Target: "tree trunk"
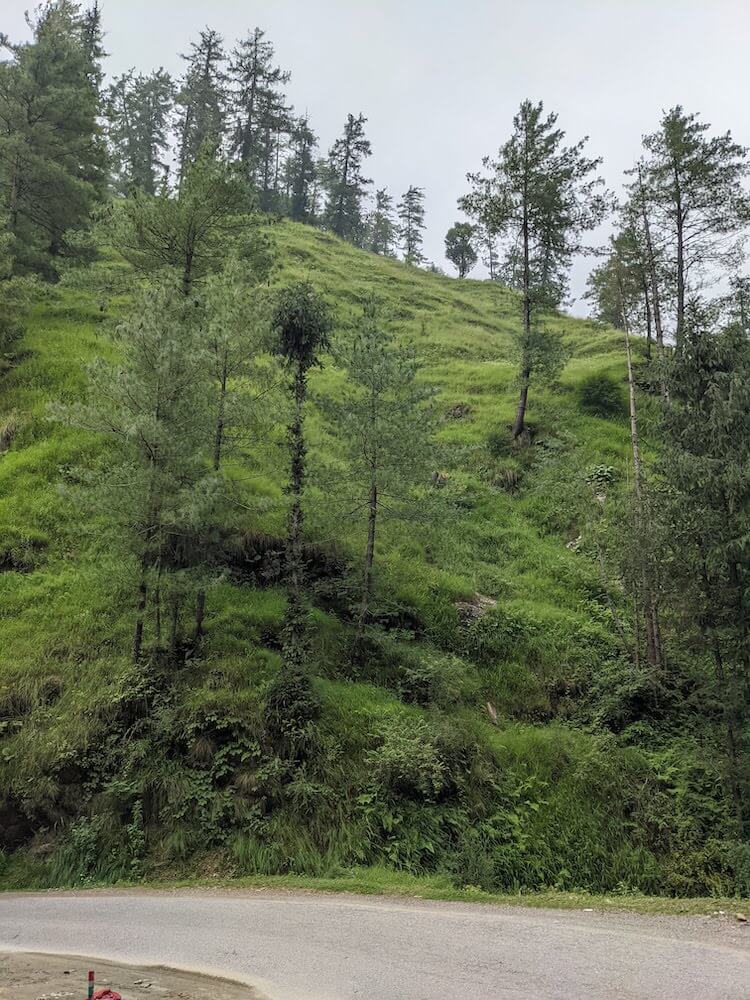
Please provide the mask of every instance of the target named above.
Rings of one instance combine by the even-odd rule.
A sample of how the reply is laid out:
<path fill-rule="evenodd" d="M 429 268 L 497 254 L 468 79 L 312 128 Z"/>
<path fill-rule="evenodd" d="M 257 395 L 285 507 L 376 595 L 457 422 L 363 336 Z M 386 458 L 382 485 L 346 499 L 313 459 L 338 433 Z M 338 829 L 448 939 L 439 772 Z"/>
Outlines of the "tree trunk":
<path fill-rule="evenodd" d="M 147 606 L 148 590 L 146 576 L 146 567 L 145 560 L 141 560 L 140 578 L 138 588 L 138 593 L 137 610 L 133 641 L 132 653 L 133 661 L 137 663 L 140 659 L 142 654 L 145 614 Z"/>
<path fill-rule="evenodd" d="M 676 340 L 677 346 L 681 345 L 684 331 L 685 309 L 685 271 L 684 248 L 684 219 L 679 171 L 677 163 L 673 161 L 674 188 L 677 231 L 677 307 Z"/>
<path fill-rule="evenodd" d="M 178 190 L 178 196 L 181 192 L 188 166 L 188 153 L 187 144 L 189 132 L 192 122 L 192 107 L 187 107 L 185 113 L 185 119 L 183 127 L 180 146 L 179 165 Z"/>
<path fill-rule="evenodd" d="M 225 424 L 225 410 L 227 389 L 228 373 L 228 352 L 225 347 L 222 359 L 222 366 L 220 376 L 220 387 L 215 432 L 213 463 L 214 471 L 219 471 L 221 464 L 224 434 Z"/>
<path fill-rule="evenodd" d="M 646 356 L 649 361 L 652 357 L 652 316 L 651 305 L 648 282 L 644 273 L 642 275 L 642 287 L 644 298 L 644 304 L 646 327 Z"/>
<path fill-rule="evenodd" d="M 346 143 L 344 161 L 340 186 L 339 196 L 337 200 L 336 216 L 335 217 L 336 221 L 333 229 L 336 234 L 342 237 L 344 236 L 343 225 L 344 212 L 343 211 L 344 201 L 348 184 L 348 180 L 350 153 L 350 141 L 349 128 L 347 124 Z"/>
<path fill-rule="evenodd" d="M 516 415 L 513 425 L 512 432 L 512 438 L 515 440 L 519 438 L 525 429 L 525 415 L 527 406 L 530 377 L 530 371 L 525 366 L 521 378 L 521 387 Z"/>
<path fill-rule="evenodd" d="M 728 703 L 727 678 L 720 643 L 715 634 L 709 637 L 706 625 L 701 622 L 700 631 L 705 645 L 709 647 L 714 660 L 714 671 L 722 693 L 722 704 L 725 726 L 725 739 L 727 751 L 727 771 L 726 778 L 727 790 L 733 805 L 738 836 L 744 836 L 744 798 L 740 780 L 739 741 L 737 731 L 737 722 L 732 705 Z M 707 574 L 704 566 L 703 577 L 708 597 L 710 590 Z"/>
<path fill-rule="evenodd" d="M 197 594 L 196 600 L 195 623 L 193 638 L 194 645 L 198 645 L 204 636 L 204 627 L 206 600 L 206 591 L 202 587 Z"/>
<path fill-rule="evenodd" d="M 625 334 L 628 380 L 631 445 L 633 460 L 637 518 L 637 532 L 639 539 L 643 538 L 646 525 L 646 517 L 642 466 L 639 443 L 636 396 L 628 316 L 618 260 L 618 289 Z M 641 554 L 642 566 L 644 605 L 648 661 L 651 666 L 658 669 L 662 664 L 662 651 L 658 610 L 654 597 L 650 568 L 650 558 L 647 551 Z"/>
<path fill-rule="evenodd" d="M 257 37 L 254 38 L 253 61 L 250 92 L 247 113 L 248 117 L 243 133 L 241 156 L 242 164 L 249 164 L 253 155 L 253 125 L 256 94 L 258 78 L 258 69 L 257 52 L 258 46 Z"/>
<path fill-rule="evenodd" d="M 518 406 L 512 430 L 512 440 L 517 440 L 525 429 L 525 418 L 531 374 L 531 367 L 528 354 L 528 348 L 531 332 L 531 291 L 530 286 L 529 227 L 527 186 L 524 180 L 522 232 L 523 248 L 523 335 L 524 339 L 523 358 L 523 365 L 521 375 L 521 386 Z"/>
<path fill-rule="evenodd" d="M 378 505 L 378 488 L 374 468 L 371 472 L 371 481 L 369 501 L 368 528 L 368 534 L 363 573 L 362 598 L 355 639 L 355 649 L 361 650 L 365 627 L 369 618 L 369 613 L 372 585 L 372 574 L 374 559 Z"/>
<path fill-rule="evenodd" d="M 17 156 L 14 163 L 10 193 L 8 203 L 8 228 L 11 234 L 15 236 L 18 224 L 19 177 L 20 167 Z"/>
<path fill-rule="evenodd" d="M 663 332 L 656 262 L 652 240 L 644 186 L 642 176 L 642 169 L 639 165 L 638 170 L 640 199 L 646 244 L 649 274 L 651 286 L 652 302 L 657 346 L 660 350 L 664 345 Z"/>
<path fill-rule="evenodd" d="M 177 664 L 179 643 L 179 620 L 180 602 L 178 594 L 174 594 L 172 598 L 171 605 L 170 642 L 169 648 L 170 660 L 173 666 Z"/>
<path fill-rule="evenodd" d="M 182 289 L 182 293 L 186 298 L 190 296 L 192 285 L 192 276 L 194 252 L 194 248 L 190 245 L 186 252 L 183 270 Z"/>
<path fill-rule="evenodd" d="M 286 620 L 286 637 L 284 645 L 284 655 L 287 666 L 294 668 L 303 666 L 303 646 L 305 635 L 305 619 L 303 595 L 304 575 L 302 536 L 304 517 L 302 507 L 302 495 L 304 480 L 305 447 L 304 438 L 303 411 L 307 387 L 306 372 L 299 366 L 295 375 L 294 385 L 295 411 L 293 422 L 290 428 L 291 452 L 291 467 L 290 486 L 293 499 L 289 517 L 286 560 L 288 597 Z"/>

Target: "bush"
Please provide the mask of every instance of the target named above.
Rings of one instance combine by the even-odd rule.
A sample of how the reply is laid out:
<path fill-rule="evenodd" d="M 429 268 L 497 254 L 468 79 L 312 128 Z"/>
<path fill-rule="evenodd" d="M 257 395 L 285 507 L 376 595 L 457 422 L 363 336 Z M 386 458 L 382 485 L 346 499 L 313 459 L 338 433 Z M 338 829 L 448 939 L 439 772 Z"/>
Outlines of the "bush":
<path fill-rule="evenodd" d="M 295 669 L 283 668 L 269 689 L 264 712 L 267 734 L 272 744 L 280 755 L 288 759 L 306 757 L 313 741 L 314 724 L 319 717 L 321 708 L 319 698 L 313 689 L 310 675 L 301 668 Z"/>
<path fill-rule="evenodd" d="M 603 373 L 588 375 L 581 383 L 578 390 L 579 405 L 584 412 L 603 418 L 616 418 L 625 414 L 625 403 L 620 384 L 612 377 Z"/>

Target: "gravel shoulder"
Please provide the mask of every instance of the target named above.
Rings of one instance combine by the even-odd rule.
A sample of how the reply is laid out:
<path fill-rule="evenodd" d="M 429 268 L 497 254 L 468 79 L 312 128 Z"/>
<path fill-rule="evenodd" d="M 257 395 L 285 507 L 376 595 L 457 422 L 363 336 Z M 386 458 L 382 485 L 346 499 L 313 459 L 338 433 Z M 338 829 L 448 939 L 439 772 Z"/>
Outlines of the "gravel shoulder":
<path fill-rule="evenodd" d="M 18 952 L 0 954 L 0 1000 L 82 1000 L 86 995 L 88 969 L 94 970 L 96 977 L 96 990 L 107 987 L 121 994 L 123 1000 L 198 1000 L 258 1000 L 259 994 L 249 987 L 200 975 L 151 966 L 126 965 L 94 959 Z"/>

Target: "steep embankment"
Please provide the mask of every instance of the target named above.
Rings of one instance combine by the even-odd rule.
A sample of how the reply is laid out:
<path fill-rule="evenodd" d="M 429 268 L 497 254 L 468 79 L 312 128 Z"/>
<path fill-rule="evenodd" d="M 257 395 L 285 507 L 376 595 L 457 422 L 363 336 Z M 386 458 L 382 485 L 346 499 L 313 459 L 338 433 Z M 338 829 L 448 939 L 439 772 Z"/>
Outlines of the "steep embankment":
<path fill-rule="evenodd" d="M 277 669 L 284 596 L 272 552 L 285 524 L 283 426 L 244 442 L 231 464 L 243 496 L 243 532 L 208 600 L 205 652 L 168 679 L 157 699 L 128 657 L 133 589 L 104 509 L 86 512 L 61 487 L 79 481 L 81 466 L 109 475 L 105 443 L 46 419 L 50 401 L 76 398 L 85 386 L 84 362 L 112 349 L 106 332 L 117 305 L 102 311 L 95 295 L 68 288 L 34 309 L 18 364 L 3 378 L 1 411 L 18 425 L 0 465 L 0 799 L 7 885 L 73 882 L 209 867 L 211 871 L 335 873 L 358 864 L 383 864 L 412 871 L 446 870 L 462 885 L 689 891 L 712 888 L 703 872 L 679 879 L 669 800 L 647 756 L 597 727 L 593 692 L 606 669 L 622 662 L 608 601 L 590 541 L 601 511 L 586 476 L 597 465 L 624 476 L 629 436 L 624 411 L 608 420 L 583 411 L 578 387 L 593 372 L 625 377 L 620 336 L 563 315 L 548 320 L 563 337 L 570 356 L 558 385 L 531 390 L 531 444 L 513 452 L 507 431 L 515 403 L 513 341 L 518 312 L 514 295 L 490 283 L 450 280 L 363 253 L 317 231 L 284 223 L 276 229 L 283 278 L 307 277 L 326 292 L 344 322 L 362 295 L 374 291 L 387 302 L 398 330 L 418 347 L 426 380 L 439 387 L 441 453 L 434 488 L 442 514 L 428 521 L 385 523 L 379 540 L 377 571 L 380 648 L 357 675 L 341 656 L 364 538 L 362 520 L 343 517 L 331 478 L 342 460 L 318 410 L 311 410 L 308 526 L 314 582 L 314 671 L 324 708 L 308 763 L 296 768 L 277 760 L 264 744 L 261 710 L 265 688 Z M 312 378 L 315 394 L 335 393 L 340 375 L 328 364 Z"/>

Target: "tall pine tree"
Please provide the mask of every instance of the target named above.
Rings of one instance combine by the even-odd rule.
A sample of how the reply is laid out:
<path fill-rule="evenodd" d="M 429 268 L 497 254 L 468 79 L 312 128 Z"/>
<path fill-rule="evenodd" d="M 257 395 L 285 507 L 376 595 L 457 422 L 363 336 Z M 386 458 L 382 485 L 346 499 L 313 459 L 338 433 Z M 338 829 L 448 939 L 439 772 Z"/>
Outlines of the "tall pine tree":
<path fill-rule="evenodd" d="M 358 245 L 362 243 L 364 232 L 362 203 L 368 187 L 373 182 L 363 176 L 362 167 L 364 160 L 371 155 L 371 146 L 364 133 L 364 129 L 367 119 L 361 114 L 356 117 L 349 113 L 342 137 L 336 140 L 329 152 L 328 198 L 326 208 L 326 222 L 329 229 L 337 235 Z"/>
<path fill-rule="evenodd" d="M 422 188 L 411 185 L 404 194 L 397 207 L 399 222 L 398 235 L 405 262 L 411 265 L 419 265 L 425 262 L 425 258 L 422 252 L 425 223 L 424 192 Z"/>
<path fill-rule="evenodd" d="M 85 227 L 96 202 L 104 197 L 106 182 L 106 152 L 99 121 L 99 48 L 90 38 L 90 25 L 78 4 L 67 0 L 58 0 L 40 9 L 37 18 L 28 20 L 34 36 L 30 43 L 14 45 L 3 35 L 0 40 L 12 58 L 0 63 L 0 204 L 13 241 L 13 253 L 19 270 L 39 270 L 53 277 L 56 272 L 55 257 L 71 249 L 64 236 L 67 230 Z"/>
<path fill-rule="evenodd" d="M 109 137 L 118 188 L 123 194 L 136 187 L 150 195 L 155 195 L 165 182 L 169 171 L 170 130 L 175 94 L 175 89 L 169 74 L 160 69 L 146 76 L 131 71 L 115 79 L 107 90 L 106 105 Z"/>
<path fill-rule="evenodd" d="M 733 141 L 730 133 L 711 137 L 707 135 L 710 126 L 694 114 L 687 114 L 680 105 L 665 112 L 658 130 L 644 139 L 647 156 L 640 182 L 645 183 L 670 249 L 670 277 L 675 306 L 675 338 L 680 342 L 684 329 L 687 303 L 690 295 L 698 292 L 711 268 L 736 266 L 741 251 L 742 233 L 750 220 L 750 204 L 743 187 L 743 181 L 748 172 L 746 149 Z"/>
<path fill-rule="evenodd" d="M 567 291 L 569 266 L 574 255 L 583 249 L 582 236 L 603 218 L 607 209 L 607 199 L 598 191 L 602 181 L 591 177 L 601 161 L 583 156 L 584 140 L 572 146 L 563 146 L 565 133 L 556 127 L 557 115 L 544 115 L 543 104 L 525 100 L 514 118 L 512 136 L 501 148 L 496 161 L 488 157 L 482 162 L 490 175 L 470 174 L 471 193 L 459 201 L 461 207 L 502 241 L 504 275 L 511 285 L 522 292 L 522 327 L 519 401 L 511 435 L 516 439 L 524 432 L 529 390 L 535 371 L 550 371 L 555 367 L 545 362 L 545 352 L 554 342 L 542 332 L 534 329 L 539 312 L 560 306 Z"/>
<path fill-rule="evenodd" d="M 393 198 L 388 192 L 386 188 L 376 190 L 375 205 L 368 221 L 368 248 L 373 252 L 383 256 L 394 256 L 397 233 L 394 212 Z"/>
<path fill-rule="evenodd" d="M 201 150 L 208 147 L 215 155 L 222 146 L 226 128 L 227 98 L 226 58 L 222 36 L 213 29 L 207 28 L 200 33 L 200 40 L 191 44 L 191 51 L 181 57 L 188 64 L 177 96 L 177 102 L 180 108 L 178 119 L 178 140 L 179 184 L 183 181 L 191 164 L 196 160 Z"/>
<path fill-rule="evenodd" d="M 230 140 L 230 153 L 243 164 L 249 179 L 257 186 L 261 183 L 264 161 L 267 157 L 267 141 L 265 137 L 269 122 L 285 104 L 283 87 L 289 81 L 291 74 L 274 65 L 274 48 L 272 43 L 266 39 L 263 31 L 257 27 L 246 38 L 238 42 L 232 52 L 229 64 L 229 79 L 231 87 L 232 129 Z"/>
<path fill-rule="evenodd" d="M 315 150 L 317 145 L 317 139 L 310 127 L 307 116 L 297 120 L 291 135 L 291 154 L 286 165 L 289 207 L 289 215 L 293 220 L 309 224 L 315 222 L 316 212 L 313 195 L 316 176 Z"/>

